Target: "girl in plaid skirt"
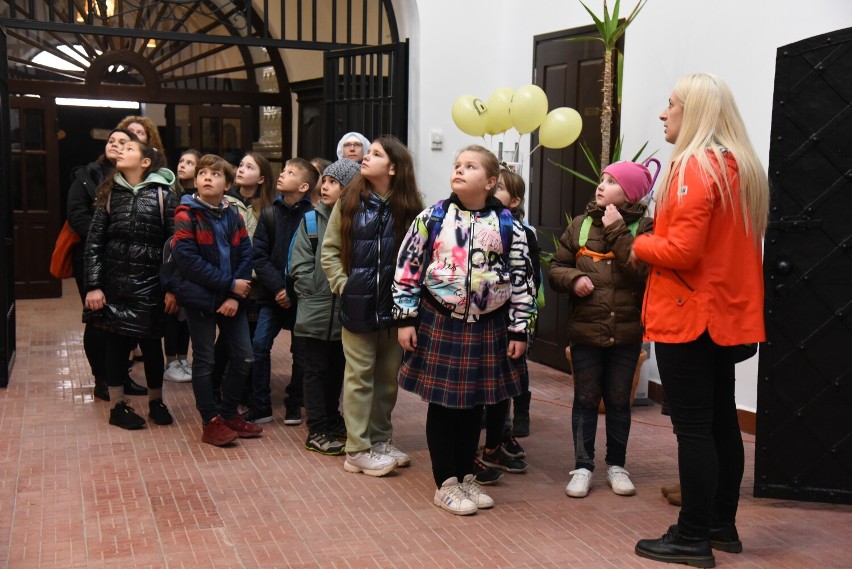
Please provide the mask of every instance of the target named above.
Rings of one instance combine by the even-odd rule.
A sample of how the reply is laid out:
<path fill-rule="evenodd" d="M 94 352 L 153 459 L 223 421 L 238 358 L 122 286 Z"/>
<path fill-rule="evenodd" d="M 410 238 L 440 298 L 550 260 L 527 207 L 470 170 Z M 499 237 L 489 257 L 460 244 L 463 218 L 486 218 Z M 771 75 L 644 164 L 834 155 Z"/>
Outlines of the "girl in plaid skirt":
<path fill-rule="evenodd" d="M 426 432 L 436 487 L 433 503 L 457 515 L 471 514 L 495 504 L 474 479 L 472 470 L 480 435 L 480 424 L 484 405 L 497 403 L 521 393 L 520 376 L 514 361 L 525 353 L 528 330 L 536 310 L 535 293 L 525 230 L 493 195 L 499 173 L 498 159 L 482 146 L 470 146 L 458 153 L 450 181 L 453 192 L 450 198 L 423 211 L 412 224 L 400 248 L 394 280 L 394 315 L 399 323 L 398 340 L 405 352 L 398 380 L 403 389 L 419 394 L 428 404 Z"/>

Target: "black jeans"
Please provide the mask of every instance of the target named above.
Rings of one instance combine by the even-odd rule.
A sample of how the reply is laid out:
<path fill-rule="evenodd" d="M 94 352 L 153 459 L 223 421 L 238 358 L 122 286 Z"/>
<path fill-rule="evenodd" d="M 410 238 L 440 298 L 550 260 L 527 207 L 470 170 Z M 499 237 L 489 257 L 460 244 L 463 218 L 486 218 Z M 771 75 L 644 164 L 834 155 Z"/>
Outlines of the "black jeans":
<path fill-rule="evenodd" d="M 735 523 L 744 465 L 743 444 L 736 411 L 734 365 L 730 348 L 716 345 L 706 332 L 695 341 L 679 344 L 656 343 L 655 348 L 661 379 L 678 443 L 678 458 L 682 503 L 678 524 L 682 534 L 707 540 L 710 528 L 721 528 Z"/>
<path fill-rule="evenodd" d="M 452 409 L 431 402 L 428 407 L 426 423 L 426 437 L 432 463 L 433 476 L 438 489 L 448 478 L 457 477 L 460 483 L 466 474 L 473 474 L 473 463 L 476 455 L 480 434 L 480 425 L 484 406 L 467 409 Z"/>
<path fill-rule="evenodd" d="M 607 465 L 624 466 L 631 423 L 630 397 L 633 379 L 641 348 L 641 342 L 603 347 L 579 345 L 571 345 L 571 353 L 574 387 L 574 398 L 572 410 L 572 428 L 575 451 L 575 467 L 594 471 L 595 440 L 600 401 L 603 397 L 606 409 L 605 415 L 607 450 L 605 461 Z"/>
<path fill-rule="evenodd" d="M 89 323 L 84 323 L 83 345 L 85 354 L 95 380 L 96 385 L 102 384 L 107 386 L 107 354 L 106 349 L 108 332 Z M 84 283 L 84 271 L 82 250 L 84 244 L 75 245 L 72 259 L 73 265 L 73 272 L 79 295 L 84 306 L 86 294 Z M 127 369 L 127 364 L 125 360 L 125 377 Z"/>
<path fill-rule="evenodd" d="M 304 398 L 307 415 L 307 425 L 310 433 L 328 433 L 333 425 L 341 420 L 339 406 L 346 362 L 341 341 L 329 341 L 308 337 L 293 336 L 294 341 L 297 337 L 302 344 L 295 355 L 301 359 L 304 383 Z"/>
<path fill-rule="evenodd" d="M 252 359 L 252 352 L 246 315 L 241 308 L 234 317 L 227 317 L 217 313 L 196 310 L 187 308 L 186 313 L 193 349 L 192 374 L 192 384 L 197 407 L 205 425 L 220 413 L 225 420 L 236 417 L 239 400 L 248 375 Z M 222 401 L 220 409 L 215 398 L 212 377 L 214 365 L 214 349 L 217 325 L 221 336 L 229 348 L 229 362 L 227 371 L 222 381 Z"/>
<path fill-rule="evenodd" d="M 178 312 L 167 316 L 164 340 L 164 348 L 166 356 L 171 357 L 179 355 L 186 355 L 188 351 L 189 341 L 189 330 L 186 320 L 180 320 Z"/>
<path fill-rule="evenodd" d="M 163 385 L 164 361 L 162 347 L 162 340 L 158 338 L 137 338 L 101 330 L 105 341 L 104 348 L 107 374 L 106 378 L 108 386 L 113 387 L 123 386 L 128 378 L 128 354 L 138 344 L 143 354 L 143 361 L 147 386 L 151 389 L 161 389 Z"/>

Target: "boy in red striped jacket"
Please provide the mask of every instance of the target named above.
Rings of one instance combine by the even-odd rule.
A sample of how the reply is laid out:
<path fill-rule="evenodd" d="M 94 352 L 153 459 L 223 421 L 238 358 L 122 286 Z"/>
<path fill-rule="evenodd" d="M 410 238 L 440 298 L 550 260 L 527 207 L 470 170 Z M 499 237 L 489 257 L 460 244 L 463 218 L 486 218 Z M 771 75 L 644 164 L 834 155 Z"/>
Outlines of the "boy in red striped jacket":
<path fill-rule="evenodd" d="M 196 163 L 195 195 L 184 195 L 175 213 L 175 231 L 172 246 L 175 269 L 168 278 L 167 290 L 174 295 L 171 300 L 185 309 L 193 350 L 192 381 L 196 404 L 204 424 L 202 442 L 223 447 L 239 438 L 258 437 L 263 429 L 240 418 L 236 409 L 253 359 L 247 320 L 242 304 L 250 290 L 252 248 L 242 217 L 222 197 L 234 181 L 233 167 L 221 157 L 207 154 Z M 214 363 L 214 347 L 217 327 L 228 343 L 230 351 L 230 366 L 222 385 L 222 404 L 217 403 L 211 380 Z"/>

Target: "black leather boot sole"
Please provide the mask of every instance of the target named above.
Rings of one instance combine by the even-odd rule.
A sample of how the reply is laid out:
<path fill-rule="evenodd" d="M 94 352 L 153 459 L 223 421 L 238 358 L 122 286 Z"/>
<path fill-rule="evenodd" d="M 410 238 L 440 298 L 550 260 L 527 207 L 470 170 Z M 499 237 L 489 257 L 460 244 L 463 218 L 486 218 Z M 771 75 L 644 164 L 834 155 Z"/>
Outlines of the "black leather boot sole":
<path fill-rule="evenodd" d="M 635 547 L 635 553 L 642 557 L 662 562 L 682 564 L 699 568 L 715 568 L 715 560 L 708 540 L 694 539 L 682 536 L 677 525 L 672 525 L 667 533 L 658 539 L 652 539 L 640 540 Z"/>

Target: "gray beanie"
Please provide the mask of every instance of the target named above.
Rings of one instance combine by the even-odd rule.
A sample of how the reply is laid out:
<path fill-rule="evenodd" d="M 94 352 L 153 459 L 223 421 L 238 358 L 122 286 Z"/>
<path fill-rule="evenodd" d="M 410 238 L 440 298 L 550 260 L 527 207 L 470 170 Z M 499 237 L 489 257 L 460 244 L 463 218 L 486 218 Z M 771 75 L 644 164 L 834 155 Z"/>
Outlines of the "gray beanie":
<path fill-rule="evenodd" d="M 356 174 L 360 173 L 360 165 L 356 162 L 345 158 L 336 161 L 328 166 L 323 173 L 323 177 L 328 176 L 334 178 L 344 187 L 349 184 Z"/>
<path fill-rule="evenodd" d="M 338 158 L 343 158 L 343 144 L 348 140 L 354 138 L 360 141 L 362 145 L 363 154 L 366 154 L 369 149 L 370 145 L 370 141 L 366 137 L 360 133 L 356 132 L 349 132 L 344 135 L 339 141 L 337 147 L 337 154 Z"/>

